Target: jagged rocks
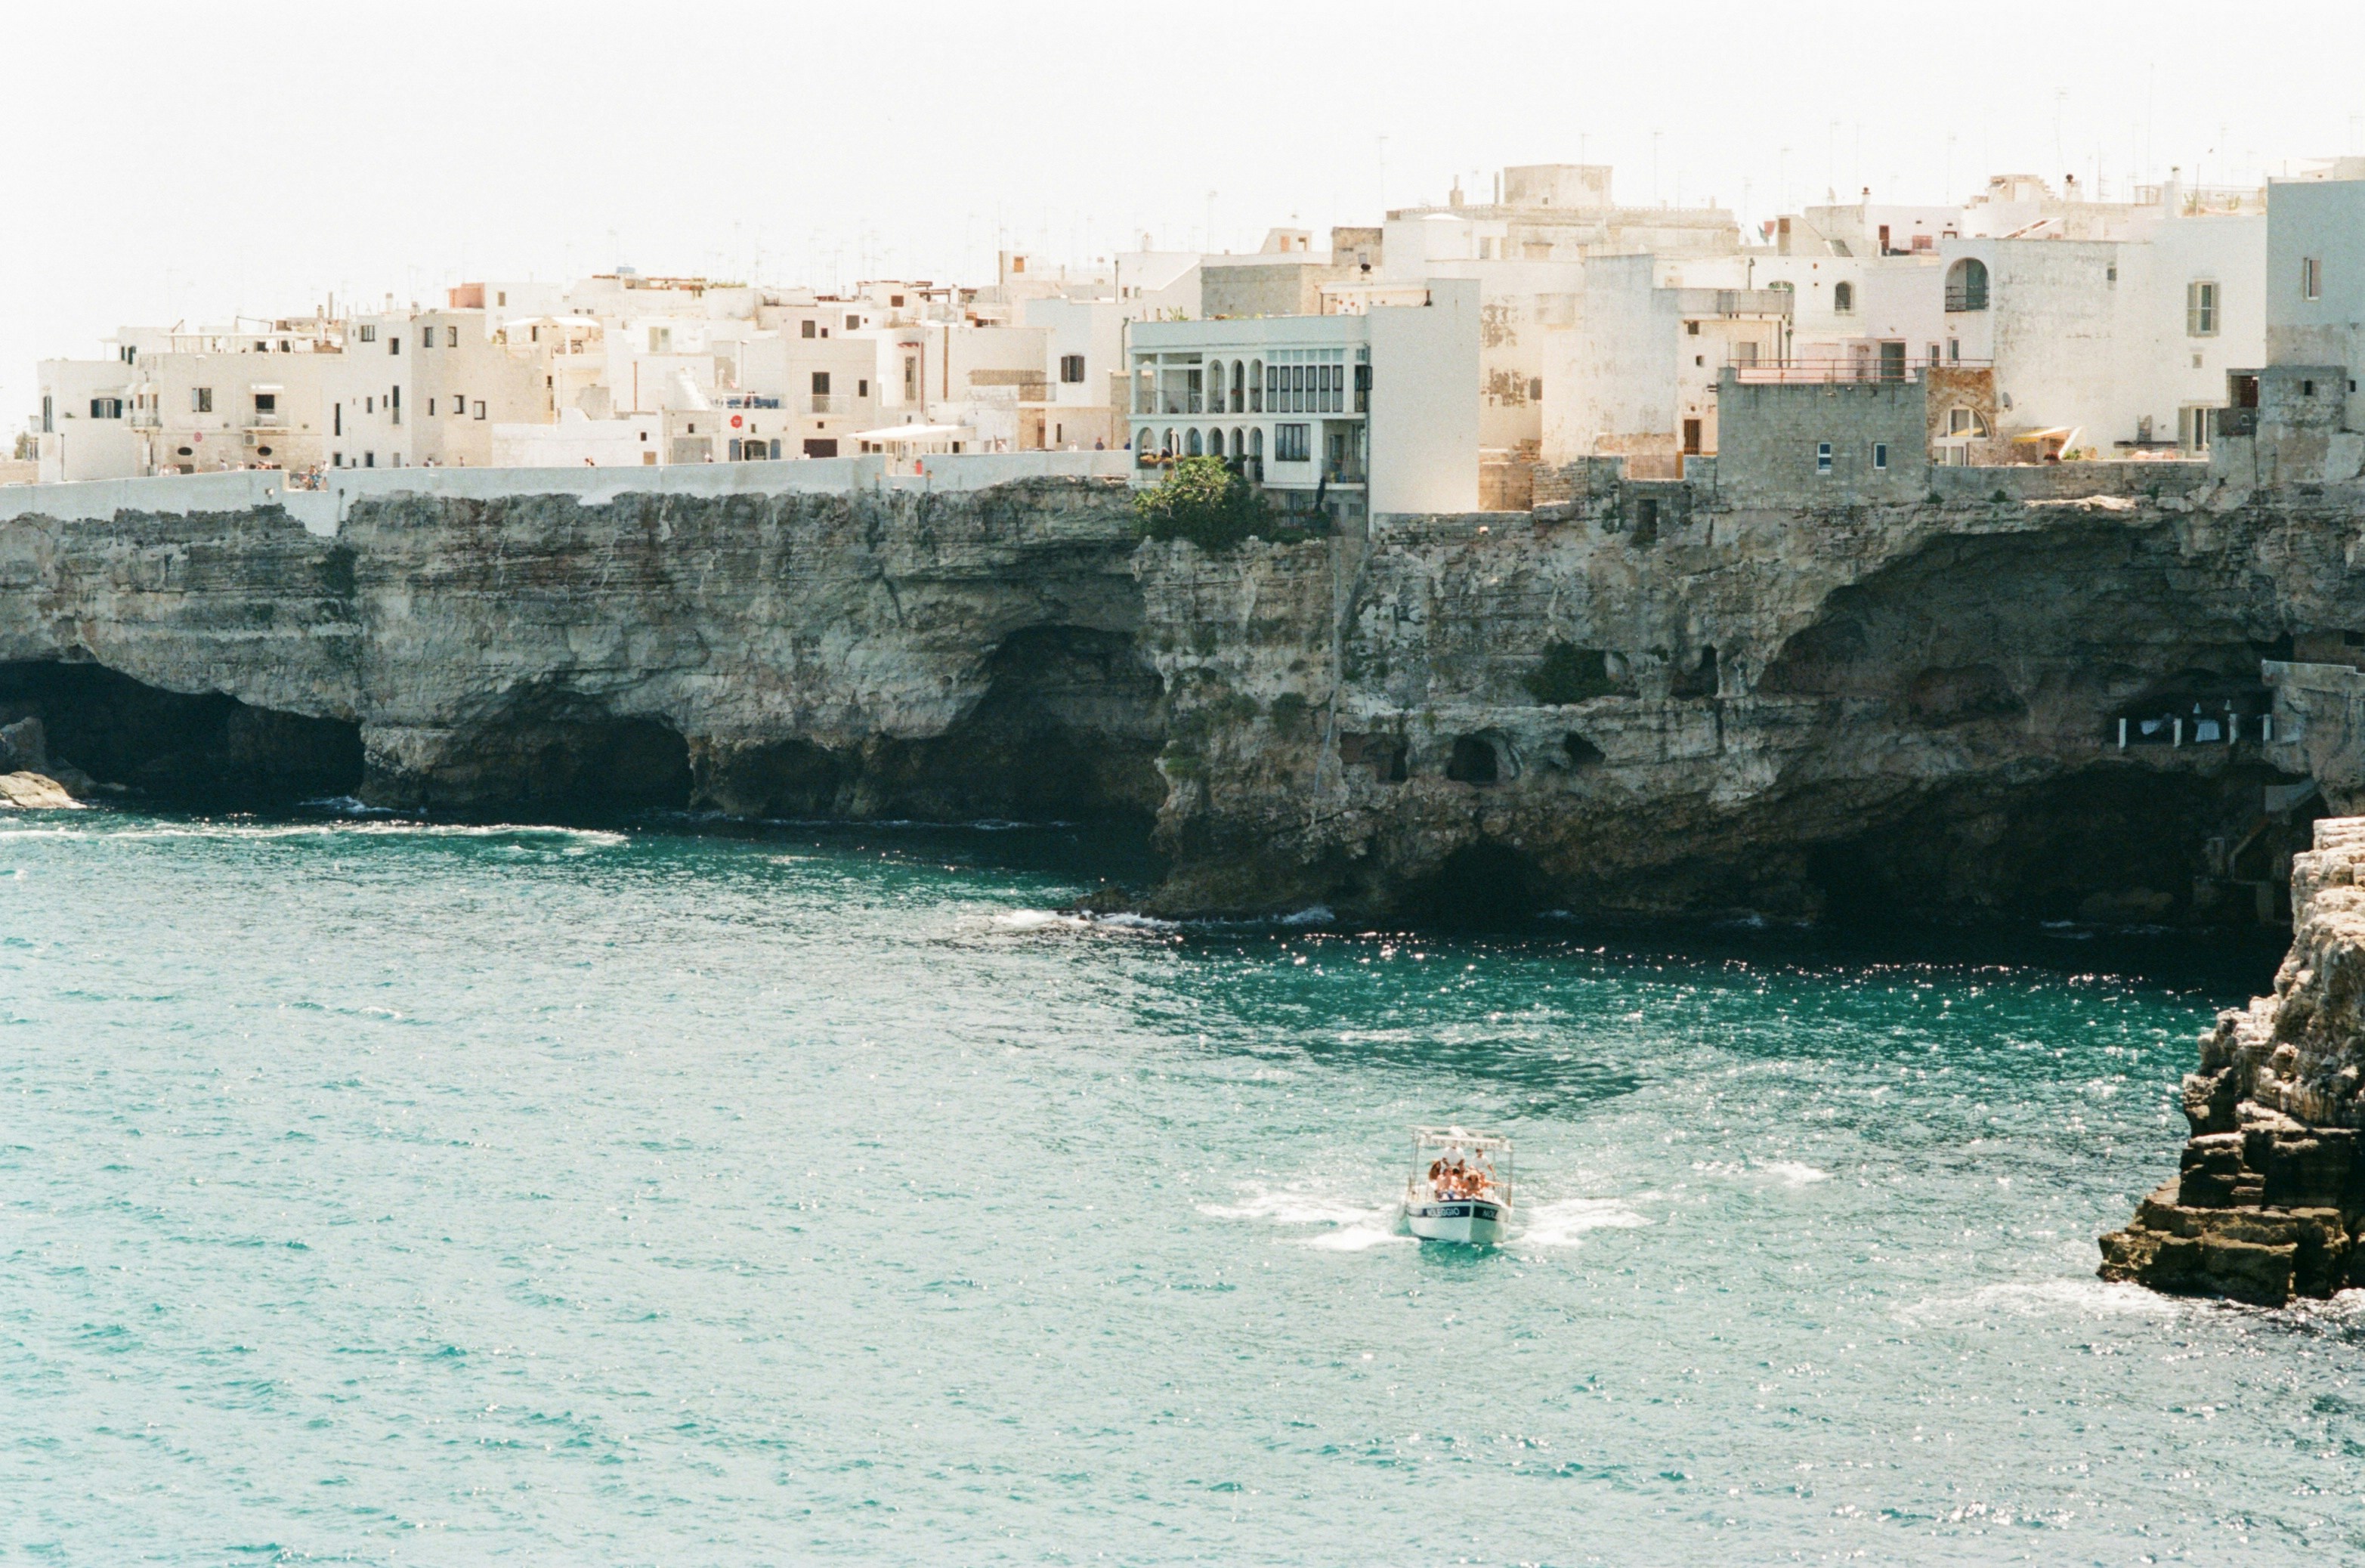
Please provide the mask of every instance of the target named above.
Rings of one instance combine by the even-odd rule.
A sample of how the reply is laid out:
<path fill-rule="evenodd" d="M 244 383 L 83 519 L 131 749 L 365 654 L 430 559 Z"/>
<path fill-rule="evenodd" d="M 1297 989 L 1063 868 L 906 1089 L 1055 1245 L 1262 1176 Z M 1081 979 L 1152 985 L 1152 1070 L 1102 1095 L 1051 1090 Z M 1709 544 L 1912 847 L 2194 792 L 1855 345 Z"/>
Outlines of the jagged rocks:
<path fill-rule="evenodd" d="M 2294 1295 L 2326 1296 L 2365 1282 L 2365 1165 L 2359 1156 L 2359 1064 L 2365 1064 L 2365 890 L 2356 884 L 2365 856 L 2365 818 L 2317 822 L 2315 850 L 2295 857 L 2292 879 L 2295 935 L 2271 995 L 2224 1014 L 2202 1043 L 2202 1070 L 2184 1080 L 2181 1101 L 2191 1129 L 2178 1178 L 2144 1200 L 2128 1228 L 2102 1237 L 2102 1277 L 2279 1306 Z"/>

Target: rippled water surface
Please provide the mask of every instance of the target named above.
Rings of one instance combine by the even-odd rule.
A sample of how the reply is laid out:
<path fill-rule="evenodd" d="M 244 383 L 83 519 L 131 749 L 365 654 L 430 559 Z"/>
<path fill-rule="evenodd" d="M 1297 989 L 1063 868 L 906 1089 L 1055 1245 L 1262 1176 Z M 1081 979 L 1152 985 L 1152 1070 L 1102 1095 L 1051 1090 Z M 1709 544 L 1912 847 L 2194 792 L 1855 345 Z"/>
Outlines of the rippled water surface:
<path fill-rule="evenodd" d="M 2178 987 L 2054 966 L 1877 963 L 1740 938 L 1675 945 L 1566 932 L 1473 940 L 1087 925 L 1044 913 L 1086 885 L 1095 849 L 1054 833 L 778 832 L 755 837 L 165 820 L 90 812 L 0 825 L 0 1557 L 54 1562 L 2330 1562 L 2365 1556 L 2365 1314 L 2348 1301 L 2281 1314 L 2169 1301 L 2094 1282 L 2094 1237 L 2172 1170 L 2182 1127 L 2170 1099 L 2195 1032 L 2251 975 Z M 1491 1255 L 1423 1247 L 1395 1234 L 1389 1208 L 1408 1123 L 1499 1124 L 1518 1137 L 1523 1232 Z"/>

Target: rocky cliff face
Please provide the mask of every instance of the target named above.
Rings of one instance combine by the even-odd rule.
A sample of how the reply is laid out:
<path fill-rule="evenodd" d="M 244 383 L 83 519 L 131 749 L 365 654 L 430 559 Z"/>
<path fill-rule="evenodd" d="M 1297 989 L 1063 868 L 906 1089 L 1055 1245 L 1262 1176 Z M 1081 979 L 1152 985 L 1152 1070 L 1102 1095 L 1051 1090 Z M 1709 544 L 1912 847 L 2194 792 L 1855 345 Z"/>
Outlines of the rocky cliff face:
<path fill-rule="evenodd" d="M 23 518 L 0 528 L 0 710 L 40 714 L 58 754 L 100 776 L 159 789 L 212 779 L 320 793 L 351 790 L 381 804 L 469 813 L 701 806 L 748 816 L 1050 816 L 1154 811 L 1164 788 L 1150 764 L 1162 733 L 1160 680 L 1135 649 L 1141 617 L 1122 487 L 1048 480 L 967 495 L 626 497 L 605 506 L 547 494 L 486 501 L 410 495 L 355 503 L 335 540 L 312 537 L 275 510 L 185 516 L 119 514 L 108 524 Z"/>
<path fill-rule="evenodd" d="M 2259 666 L 2302 627 L 2365 622 L 2365 580 L 2347 565 L 2355 500 L 2232 490 L 2187 465 L 2126 466 L 2124 493 L 2068 497 L 1970 492 L 1905 505 L 1777 510 L 1730 506 L 1704 484 L 1625 484 L 1595 473 L 1568 503 L 1526 515 L 1385 521 L 1369 536 L 1209 558 L 1182 543 L 1143 547 L 1146 639 L 1171 702 L 1161 832 L 1177 862 L 1153 903 L 1167 913 L 1239 913 L 1295 899 L 1375 918 L 1430 908 L 1478 913 L 1552 906 L 1635 914 L 2015 914 L 2122 921 L 2254 919 L 2305 830 L 2306 807 L 2267 811 L 2264 786 L 2291 780 L 2261 745 Z M 2146 744 L 2145 717 L 2187 715 L 2186 745 Z M 2214 744 L 2193 745 L 2197 708 L 2215 717 Z"/>
<path fill-rule="evenodd" d="M 311 536 L 277 510 L 0 523 L 0 723 L 39 715 L 60 758 L 144 789 L 340 793 L 433 812 L 568 813 L 683 805 L 749 816 L 1154 816 L 1172 874 L 1130 901 L 1170 913 L 1261 913 L 1327 902 L 1347 917 L 1502 916 L 1546 907 L 1629 914 L 2037 916 L 2205 923 L 2269 916 L 2311 814 L 2300 753 L 2261 745 L 2260 659 L 2289 657 L 2294 639 L 2365 629 L 2365 575 L 2350 567 L 2365 499 L 2342 485 L 2241 488 L 2186 465 L 2074 465 L 2080 470 L 1933 470 L 1922 499 L 1773 507 L 1720 489 L 1710 463 L 1686 482 L 1631 483 L 1602 463 L 1552 477 L 1534 513 L 1382 520 L 1370 532 L 1208 554 L 1185 543 L 1137 544 L 1121 485 L 1040 480 L 965 494 L 505 496 L 423 493 L 354 499 L 334 539 Z"/>
<path fill-rule="evenodd" d="M 2359 1161 L 2359 1128 L 2365 1119 L 2365 817 L 2320 820 L 2315 825 L 2315 849 L 2297 856 L 2292 868 L 2293 939 L 2270 995 L 2225 1014 L 2202 1042 L 2201 1071 L 2185 1079 L 2182 1102 L 2191 1130 L 2178 1178 L 2144 1200 L 2128 1228 L 2102 1238 L 2102 1277 L 2280 1306 L 2296 1294 L 2323 1297 L 2365 1282 L 2365 1165 Z"/>

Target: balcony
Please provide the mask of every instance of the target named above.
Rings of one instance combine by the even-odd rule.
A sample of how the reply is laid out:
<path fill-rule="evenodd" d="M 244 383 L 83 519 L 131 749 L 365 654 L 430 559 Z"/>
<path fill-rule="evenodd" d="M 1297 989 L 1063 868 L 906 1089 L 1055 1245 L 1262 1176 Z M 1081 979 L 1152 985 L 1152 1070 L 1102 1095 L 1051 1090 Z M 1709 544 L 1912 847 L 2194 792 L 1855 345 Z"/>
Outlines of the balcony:
<path fill-rule="evenodd" d="M 718 396 L 712 400 L 717 408 L 731 409 L 779 409 L 781 406 L 781 399 L 778 397 L 746 394 L 732 393 Z"/>
<path fill-rule="evenodd" d="M 1149 416 L 1164 415 L 1196 415 L 1205 411 L 1203 394 L 1196 392 L 1163 391 L 1138 398 L 1137 414 Z"/>
<path fill-rule="evenodd" d="M 285 413 L 275 410 L 258 410 L 253 413 L 242 428 L 252 430 L 276 430 L 287 428 L 287 417 Z"/>
<path fill-rule="evenodd" d="M 809 413 L 817 416 L 850 416 L 859 411 L 860 399 L 847 395 L 815 393 L 809 396 Z"/>
<path fill-rule="evenodd" d="M 2221 437 L 2248 437 L 2257 434 L 2259 409 L 2255 407 L 2232 407 L 2210 410 L 2210 416 L 2214 435 Z"/>
<path fill-rule="evenodd" d="M 1944 310 L 1950 313 L 1979 312 L 1989 309 L 1989 293 L 1986 284 L 1982 282 L 1966 285 L 1950 284 L 1944 290 Z"/>

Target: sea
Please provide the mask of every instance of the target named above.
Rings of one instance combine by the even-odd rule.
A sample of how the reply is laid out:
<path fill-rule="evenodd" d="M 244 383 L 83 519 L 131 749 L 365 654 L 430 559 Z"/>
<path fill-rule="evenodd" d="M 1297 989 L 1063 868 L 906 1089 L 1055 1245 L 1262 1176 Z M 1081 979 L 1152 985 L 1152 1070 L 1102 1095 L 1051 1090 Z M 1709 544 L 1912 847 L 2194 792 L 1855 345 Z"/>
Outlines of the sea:
<path fill-rule="evenodd" d="M 1344 927 L 1319 908 L 1266 925 L 1175 925 L 1059 913 L 1104 877 L 1144 875 L 1141 846 L 1074 826 L 628 823 L 608 830 L 398 821 L 331 804 L 270 819 L 89 810 L 0 821 L 0 1560 L 35 1563 L 2325 1563 L 2365 1561 L 2365 1295 L 2269 1312 L 2100 1282 L 2095 1238 L 2173 1171 L 2184 1132 L 2174 1092 L 2214 1011 L 2267 984 L 2276 953 L 2071 927 L 2005 935 L 1602 929 L 1564 918 L 1466 934 Z M 1485 1126 L 1515 1139 L 1515 1233 L 1488 1251 L 1415 1242 L 1394 1210 L 1416 1123 Z"/>

